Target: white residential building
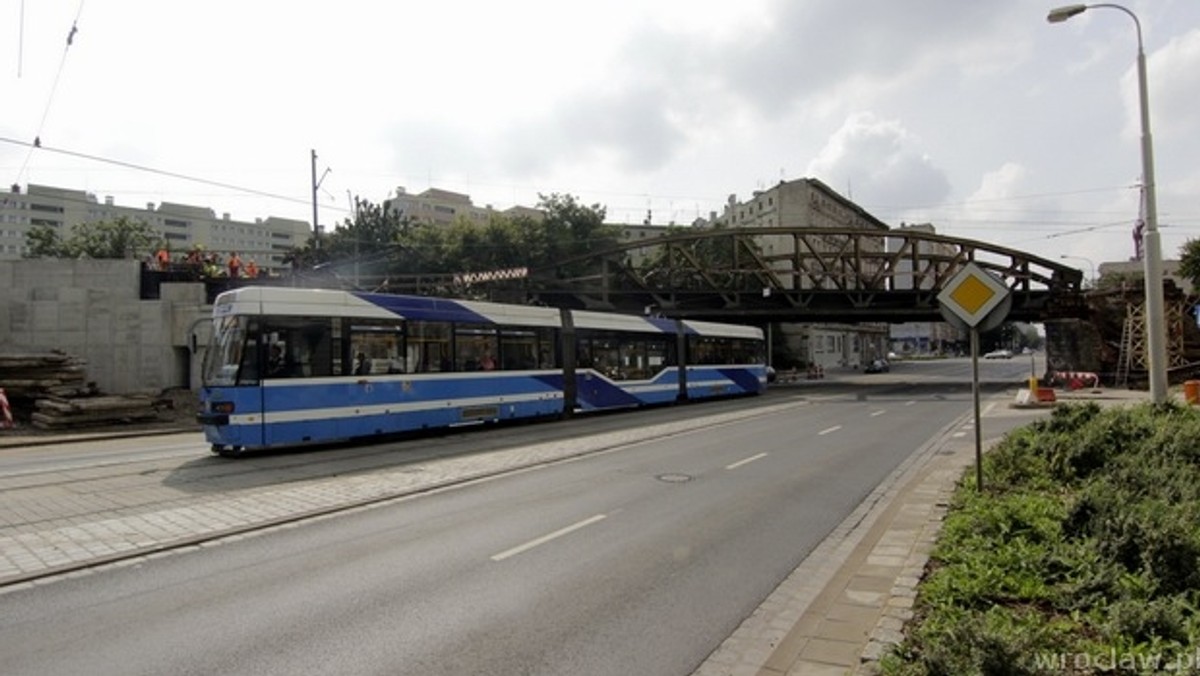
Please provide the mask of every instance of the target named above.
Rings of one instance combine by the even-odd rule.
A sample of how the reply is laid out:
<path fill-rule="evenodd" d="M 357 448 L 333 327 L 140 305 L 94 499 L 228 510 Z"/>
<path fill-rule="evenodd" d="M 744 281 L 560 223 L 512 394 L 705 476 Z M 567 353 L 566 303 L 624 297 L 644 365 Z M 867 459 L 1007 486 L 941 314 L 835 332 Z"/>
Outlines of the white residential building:
<path fill-rule="evenodd" d="M 115 220 L 122 217 L 147 223 L 167 244 L 176 257 L 198 245 L 215 252 L 238 251 L 244 259 L 254 258 L 262 269 L 281 269 L 283 255 L 290 249 L 303 246 L 311 233 L 311 224 L 300 220 L 271 217 L 250 222 L 233 220 L 227 212 L 219 218 L 211 208 L 164 202 L 157 205 L 151 203 L 142 208 L 117 205 L 109 195 L 101 203 L 95 195 L 84 191 L 30 184 L 24 192 L 16 185 L 0 196 L 0 260 L 19 260 L 27 253 L 26 235 L 33 226 L 47 226 L 56 229 L 63 238 L 69 237 L 72 227 L 86 223 Z M 130 252 L 134 257 L 143 257 L 152 252 Z"/>

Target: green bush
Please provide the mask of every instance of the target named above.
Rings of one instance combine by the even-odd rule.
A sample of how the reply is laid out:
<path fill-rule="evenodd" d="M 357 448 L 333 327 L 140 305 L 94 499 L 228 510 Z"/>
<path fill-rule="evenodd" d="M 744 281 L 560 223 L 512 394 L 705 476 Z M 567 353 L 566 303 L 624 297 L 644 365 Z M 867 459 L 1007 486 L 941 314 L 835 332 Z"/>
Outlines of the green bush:
<path fill-rule="evenodd" d="M 1149 659 L 1195 656 L 1200 648 L 1200 416 L 1195 409 L 1167 405 L 1104 410 L 1089 404 L 1057 408 L 1049 418 L 1010 434 L 984 458 L 986 492 L 977 492 L 969 475 L 954 496 L 921 587 L 905 641 L 881 665 L 886 674 L 1015 674 L 1055 672 L 1030 661 L 1030 655 L 1129 656 Z"/>

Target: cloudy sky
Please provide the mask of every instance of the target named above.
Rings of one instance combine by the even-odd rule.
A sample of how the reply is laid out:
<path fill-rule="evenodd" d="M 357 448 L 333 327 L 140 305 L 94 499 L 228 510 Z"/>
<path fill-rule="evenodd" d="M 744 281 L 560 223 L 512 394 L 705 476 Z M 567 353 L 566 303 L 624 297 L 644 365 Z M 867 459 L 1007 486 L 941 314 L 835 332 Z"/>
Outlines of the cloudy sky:
<path fill-rule="evenodd" d="M 1134 21 L 1118 10 L 1097 8 L 1053 26 L 1044 18 L 1056 0 L 739 0 L 548 0 L 301 3 L 281 0 L 178 2 L 154 0 L 4 0 L 0 5 L 3 99 L 0 115 L 0 170 L 8 182 L 83 189 L 129 207 L 165 201 L 207 206 L 245 220 L 272 215 L 311 220 L 311 151 L 316 150 L 321 223 L 344 220 L 354 195 L 379 203 L 401 185 L 413 193 L 432 187 L 469 193 L 477 205 L 534 205 L 539 194 L 564 193 L 607 208 L 610 222 L 687 223 L 782 180 L 816 177 L 889 224 L 932 222 L 941 233 L 995 242 L 1051 258 L 1071 255 L 1079 268 L 1131 256 L 1141 174 Z M 1174 258 L 1181 243 L 1200 236 L 1200 0 L 1130 0 L 1145 41 L 1164 256 Z"/>

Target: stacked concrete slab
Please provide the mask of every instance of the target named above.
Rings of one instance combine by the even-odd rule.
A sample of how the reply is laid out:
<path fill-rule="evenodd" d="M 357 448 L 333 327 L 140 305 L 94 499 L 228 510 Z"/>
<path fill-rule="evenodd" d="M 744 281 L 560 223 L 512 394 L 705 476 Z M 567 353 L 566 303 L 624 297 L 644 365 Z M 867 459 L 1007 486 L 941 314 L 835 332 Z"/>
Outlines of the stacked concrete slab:
<path fill-rule="evenodd" d="M 212 309 L 206 305 L 202 284 L 165 284 L 158 300 L 140 300 L 140 262 L 131 260 L 84 260 L 40 259 L 16 261 L 0 261 L 0 350 L 8 352 L 34 352 L 57 349 L 85 359 L 88 376 L 105 393 L 124 394 L 179 387 L 194 387 L 197 382 L 199 356 L 191 350 L 191 333 L 207 328 L 202 325 Z M 196 342 L 202 346 L 208 335 L 202 335 Z"/>

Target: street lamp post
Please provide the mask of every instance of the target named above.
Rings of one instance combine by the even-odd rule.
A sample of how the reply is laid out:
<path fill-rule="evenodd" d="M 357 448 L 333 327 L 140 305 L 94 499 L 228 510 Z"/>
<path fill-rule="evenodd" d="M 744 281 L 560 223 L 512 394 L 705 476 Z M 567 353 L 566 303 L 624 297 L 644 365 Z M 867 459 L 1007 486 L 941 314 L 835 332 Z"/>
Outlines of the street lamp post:
<path fill-rule="evenodd" d="M 1088 280 L 1090 286 L 1094 288 L 1096 285 L 1097 276 L 1095 263 L 1089 258 L 1081 256 L 1063 254 L 1059 256 L 1062 259 L 1073 259 L 1085 261 L 1088 264 L 1091 271 L 1091 275 Z"/>
<path fill-rule="evenodd" d="M 1068 5 L 1051 10 L 1046 19 L 1052 23 L 1062 22 L 1089 9 L 1098 8 L 1111 8 L 1126 13 L 1134 22 L 1137 39 L 1137 61 L 1141 130 L 1141 155 L 1143 176 L 1144 220 L 1143 252 L 1146 304 L 1146 324 L 1150 394 L 1153 402 L 1159 404 L 1166 402 L 1168 385 L 1167 375 L 1166 334 L 1164 307 L 1161 243 L 1157 222 L 1156 189 L 1153 162 L 1152 138 L 1150 129 L 1146 66 L 1140 22 L 1134 13 L 1121 5 L 1103 3 L 1090 5 L 1080 4 Z"/>

